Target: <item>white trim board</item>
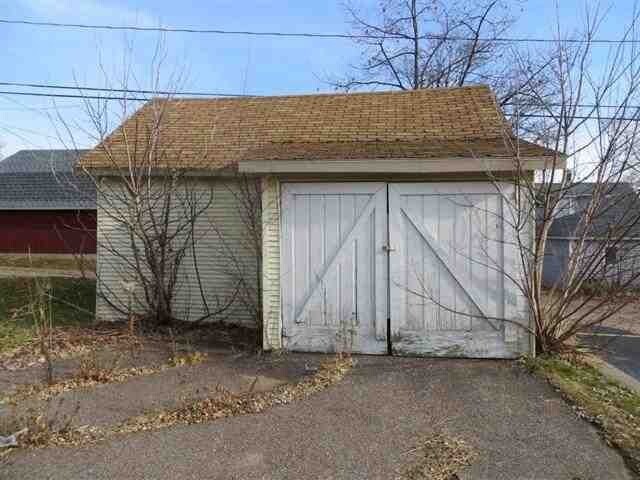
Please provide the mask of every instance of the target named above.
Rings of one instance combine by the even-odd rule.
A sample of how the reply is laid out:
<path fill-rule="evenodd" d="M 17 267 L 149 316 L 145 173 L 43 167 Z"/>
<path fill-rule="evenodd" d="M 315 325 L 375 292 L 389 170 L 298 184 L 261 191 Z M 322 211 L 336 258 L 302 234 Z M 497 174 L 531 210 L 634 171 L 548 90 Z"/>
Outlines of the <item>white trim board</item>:
<path fill-rule="evenodd" d="M 517 167 L 512 158 L 480 157 L 452 157 L 448 158 L 419 159 L 411 158 L 363 159 L 306 160 L 302 159 L 292 160 L 247 160 L 239 162 L 238 168 L 241 173 L 435 173 L 458 172 L 484 172 L 515 171 Z M 529 171 L 551 168 L 553 159 L 546 157 L 528 157 L 523 161 L 522 168 Z M 566 161 L 562 159 L 557 159 L 554 168 L 559 169 L 565 168 Z"/>

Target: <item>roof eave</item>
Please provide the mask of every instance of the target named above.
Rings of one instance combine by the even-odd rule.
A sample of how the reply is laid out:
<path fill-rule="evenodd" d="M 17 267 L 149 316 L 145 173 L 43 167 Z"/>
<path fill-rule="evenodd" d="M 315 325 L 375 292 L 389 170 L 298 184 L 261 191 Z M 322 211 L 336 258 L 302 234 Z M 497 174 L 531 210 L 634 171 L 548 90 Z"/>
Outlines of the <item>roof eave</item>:
<path fill-rule="evenodd" d="M 445 157 L 428 159 L 406 158 L 356 159 L 315 159 L 311 160 L 299 159 L 275 160 L 245 160 L 238 163 L 238 171 L 242 173 L 267 174 L 308 173 L 318 174 L 329 173 L 437 173 L 514 171 L 519 169 L 527 171 L 541 170 L 551 168 L 562 169 L 566 168 L 566 160 L 552 157 L 527 157 L 521 158 L 519 167 L 513 158 L 502 157 Z"/>

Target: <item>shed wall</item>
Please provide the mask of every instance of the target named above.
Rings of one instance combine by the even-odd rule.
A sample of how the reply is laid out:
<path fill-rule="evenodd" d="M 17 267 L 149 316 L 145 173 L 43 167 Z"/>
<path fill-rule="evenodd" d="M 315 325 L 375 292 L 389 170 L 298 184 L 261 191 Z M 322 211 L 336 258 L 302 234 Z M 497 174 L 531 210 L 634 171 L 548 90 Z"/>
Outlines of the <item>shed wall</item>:
<path fill-rule="evenodd" d="M 203 199 L 212 197 L 212 202 L 195 222 L 195 256 L 190 252 L 183 261 L 173 309 L 181 320 L 196 320 L 230 302 L 229 309 L 207 320 L 224 320 L 230 323 L 255 326 L 255 298 L 250 298 L 257 293 L 257 258 L 250 246 L 250 237 L 242 212 L 241 191 L 239 181 L 231 179 L 195 178 L 189 180 L 190 190 Z M 114 319 L 123 317 L 127 310 L 130 296 L 125 287 L 125 282 L 136 281 L 133 267 L 125 260 L 134 258 L 128 230 L 112 212 L 121 211 L 126 202 L 121 196 L 109 195 L 105 192 L 118 192 L 119 179 L 111 177 L 101 178 L 101 191 L 98 197 L 98 236 L 97 259 L 98 285 L 96 310 L 99 318 Z M 136 303 L 142 304 L 140 288 L 136 288 Z M 239 281 L 246 282 L 245 287 L 239 287 Z M 176 208 L 176 215 L 181 215 L 181 210 Z M 113 254 L 114 249 L 118 251 L 118 255 Z"/>

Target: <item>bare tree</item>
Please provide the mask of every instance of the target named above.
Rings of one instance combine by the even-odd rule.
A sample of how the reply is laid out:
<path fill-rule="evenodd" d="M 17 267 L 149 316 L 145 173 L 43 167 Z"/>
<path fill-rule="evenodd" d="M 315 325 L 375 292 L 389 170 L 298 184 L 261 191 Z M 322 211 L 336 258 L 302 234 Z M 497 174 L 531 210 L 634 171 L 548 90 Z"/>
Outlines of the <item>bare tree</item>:
<path fill-rule="evenodd" d="M 62 139 L 76 147 L 78 130 L 98 145 L 82 165 L 82 174 L 92 179 L 97 191 L 97 206 L 100 225 L 97 236 L 99 254 L 97 276 L 98 297 L 112 310 L 129 319 L 146 321 L 156 325 L 169 325 L 177 319 L 198 322 L 216 319 L 234 303 L 236 295 L 211 293 L 203 286 L 197 245 L 202 238 L 214 233 L 206 218 L 215 200 L 213 184 L 191 176 L 181 148 L 164 135 L 173 120 L 167 114 L 168 108 L 181 102 L 169 93 L 160 98 L 150 99 L 131 120 L 123 124 L 140 105 L 139 94 L 130 94 L 129 90 L 141 90 L 132 69 L 133 61 L 125 55 L 124 69 L 115 85 L 102 67 L 107 85 L 118 89 L 122 98 L 97 100 L 87 96 L 83 101 L 88 125 L 68 122 L 58 113 Z M 149 90 L 171 92 L 178 90 L 183 78 L 181 71 L 173 71 L 165 81 L 163 71 L 166 55 L 162 39 L 157 45 L 151 64 L 152 80 Z M 193 162 L 195 155 L 202 166 L 207 162 L 206 144 L 200 152 L 188 152 Z M 92 168 L 96 158 L 100 168 Z"/>
<path fill-rule="evenodd" d="M 635 166 L 635 148 L 638 138 L 640 71 L 638 52 L 638 15 L 634 13 L 619 42 L 612 46 L 607 53 L 607 62 L 601 67 L 595 62 L 593 41 L 604 16 L 587 11 L 581 42 L 567 42 L 558 34 L 551 71 L 559 95 L 557 103 L 543 102 L 548 117 L 547 142 L 559 155 L 534 179 L 518 174 L 519 200 L 515 204 L 514 224 L 519 231 L 525 215 L 536 213 L 536 231 L 532 242 L 518 234 L 518 245 L 525 274 L 519 285 L 529 302 L 531 315 L 535 322 L 538 349 L 543 352 L 570 349 L 577 334 L 603 322 L 620 310 L 632 298 L 624 294 L 630 287 L 636 286 L 640 273 L 637 264 L 639 242 L 640 204 L 634 188 L 624 188 L 623 179 Z M 551 283 L 544 275 L 545 259 L 554 254 L 549 241 L 552 229 L 555 235 L 565 237 L 569 247 L 561 275 Z M 569 164 L 572 170 L 558 171 L 558 162 L 562 156 Z M 584 288 L 594 284 L 604 287 L 605 291 Z"/>
<path fill-rule="evenodd" d="M 544 109 L 537 138 L 553 151 L 545 167 L 534 174 L 526 168 L 526 150 L 531 146 L 518 139 L 532 134 L 531 124 L 520 130 L 529 113 L 520 113 L 516 103 L 512 125 L 505 126 L 504 141 L 514 157 L 514 171 L 507 177 L 487 172 L 504 204 L 502 220 L 510 234 L 505 236 L 486 234 L 485 251 L 482 256 L 526 301 L 527 314 L 532 320 L 532 328 L 508 317 L 484 318 L 492 323 L 514 324 L 535 336 L 537 352 L 542 353 L 574 351 L 577 335 L 605 322 L 636 298 L 627 293 L 640 285 L 640 200 L 633 185 L 625 182 L 638 168 L 640 69 L 638 43 L 638 15 L 636 11 L 619 39 L 606 53 L 595 53 L 593 40 L 603 19 L 602 14 L 587 12 L 584 31 L 569 42 L 558 32 L 552 51 L 548 80 L 559 95 L 552 100 L 547 97 L 548 85 L 538 91 L 535 85 L 528 87 L 527 96 L 536 100 Z M 412 294 L 456 314 L 483 317 L 439 302 L 430 289 L 428 279 L 419 279 L 419 288 L 410 290 Z M 495 250 L 496 243 L 517 253 L 517 275 L 487 253 Z M 559 272 L 556 276 L 545 270 L 553 260 L 559 261 Z M 502 186 L 507 179 L 513 187 L 507 195 Z M 554 249 L 555 240 L 560 240 L 564 249 L 561 253 Z M 596 55 L 606 56 L 607 62 L 594 62 Z M 492 215 L 496 212 L 479 212 Z"/>
<path fill-rule="evenodd" d="M 530 87 L 544 85 L 544 72 L 547 66 L 545 58 L 534 54 L 520 52 L 519 56 L 528 56 L 527 68 L 519 68 L 512 44 L 501 39 L 514 25 L 515 17 L 512 7 L 522 3 L 499 0 L 484 0 L 444 2 L 437 0 L 381 0 L 374 15 L 367 15 L 351 1 L 345 7 L 356 43 L 361 47 L 361 61 L 353 67 L 353 73 L 343 78 L 329 80 L 335 87 L 348 90 L 379 87 L 405 90 L 438 87 L 450 87 L 481 83 L 491 85 L 503 104 L 511 102 L 516 94 L 524 96 Z"/>

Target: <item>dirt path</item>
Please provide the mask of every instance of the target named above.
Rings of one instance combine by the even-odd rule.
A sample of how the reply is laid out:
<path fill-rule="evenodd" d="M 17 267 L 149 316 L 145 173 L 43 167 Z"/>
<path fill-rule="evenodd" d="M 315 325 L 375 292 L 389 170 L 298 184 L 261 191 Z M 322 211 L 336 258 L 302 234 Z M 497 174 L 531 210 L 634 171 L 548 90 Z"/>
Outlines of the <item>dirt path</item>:
<path fill-rule="evenodd" d="M 30 278 L 37 277 L 52 277 L 75 278 L 82 278 L 95 279 L 96 277 L 95 273 L 91 271 L 82 272 L 77 270 L 46 269 L 38 268 L 11 267 L 0 267 L 0 277 L 26 277 Z"/>
<path fill-rule="evenodd" d="M 359 357 L 358 364 L 343 382 L 301 402 L 274 408 L 260 415 L 246 415 L 198 425 L 188 425 L 114 438 L 104 443 L 81 448 L 56 448 L 16 452 L 1 478 L 60 479 L 104 479 L 117 478 L 140 479 L 317 479 L 393 479 L 415 460 L 415 446 L 423 439 L 441 431 L 466 441 L 479 453 L 474 465 L 459 474 L 461 479 L 602 479 L 632 479 L 618 453 L 606 446 L 594 428 L 576 416 L 572 410 L 549 385 L 510 362 Z M 300 368 L 307 360 L 296 355 L 286 355 L 284 361 L 293 368 Z"/>

